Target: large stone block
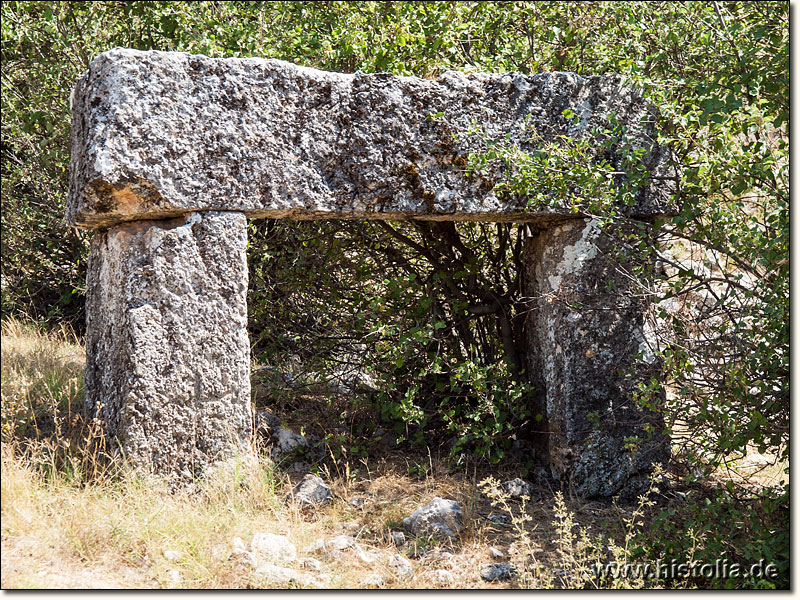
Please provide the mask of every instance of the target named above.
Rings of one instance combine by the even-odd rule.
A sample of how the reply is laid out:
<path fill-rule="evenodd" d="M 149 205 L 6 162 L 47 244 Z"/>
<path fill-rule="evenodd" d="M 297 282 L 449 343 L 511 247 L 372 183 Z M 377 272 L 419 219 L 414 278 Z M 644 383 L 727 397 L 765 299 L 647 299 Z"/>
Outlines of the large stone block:
<path fill-rule="evenodd" d="M 569 212 L 565 205 L 529 206 L 526 197 L 500 198 L 493 190 L 497 174 L 464 176 L 468 158 L 485 140 L 501 140 L 529 151 L 558 136 L 586 138 L 595 126 L 605 127 L 612 112 L 625 131 L 625 143 L 644 152 L 641 160 L 654 179 L 640 192 L 630 214 L 635 217 L 660 215 L 673 209 L 668 202 L 676 187 L 667 149 L 654 144 L 655 111 L 621 78 L 556 72 L 533 75 L 446 72 L 435 80 L 366 73 L 345 74 L 325 72 L 271 59 L 247 58 L 216 59 L 182 53 L 117 49 L 99 55 L 73 89 L 71 176 L 67 221 L 82 228 L 106 227 L 123 221 L 169 217 L 200 210 L 236 210 L 258 218 L 351 218 L 477 220 L 543 220 Z M 614 166 L 619 160 L 618 147 L 597 150 Z M 565 119 L 564 109 L 570 109 L 577 118 Z"/>
<path fill-rule="evenodd" d="M 110 442 L 119 447 L 132 465 L 177 481 L 192 479 L 209 465 L 248 451 L 252 431 L 246 301 L 248 275 L 246 259 L 247 234 L 244 214 L 229 212 L 207 212 L 163 221 L 142 221 L 119 225 L 94 236 L 91 244 L 87 278 L 86 400 L 88 411 L 102 422 Z"/>
<path fill-rule="evenodd" d="M 526 322 L 529 349 L 528 372 L 543 394 L 546 405 L 550 467 L 555 477 L 570 483 L 576 493 L 584 497 L 620 495 L 632 497 L 646 490 L 653 464 L 667 461 L 670 450 L 660 413 L 641 406 L 633 399 L 638 385 L 661 381 L 660 368 L 646 322 L 648 297 L 635 281 L 645 282 L 647 267 L 638 275 L 632 268 L 635 259 L 628 235 L 635 234 L 635 225 L 602 227 L 596 219 L 572 220 L 542 231 L 526 242 L 526 287 L 532 303 Z M 663 389 L 656 385 L 651 400 L 663 400 Z"/>

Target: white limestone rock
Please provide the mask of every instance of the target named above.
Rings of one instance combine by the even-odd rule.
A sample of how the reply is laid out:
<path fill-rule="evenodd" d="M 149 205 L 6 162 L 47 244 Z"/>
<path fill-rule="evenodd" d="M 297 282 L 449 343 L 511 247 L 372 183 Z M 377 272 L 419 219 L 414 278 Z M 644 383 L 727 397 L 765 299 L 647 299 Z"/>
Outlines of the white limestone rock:
<path fill-rule="evenodd" d="M 495 563 L 491 564 L 485 565 L 480 569 L 480 574 L 482 579 L 487 582 L 504 581 L 510 580 L 516 576 L 517 570 L 514 565 L 507 563 Z"/>
<path fill-rule="evenodd" d="M 450 571 L 443 569 L 438 569 L 434 571 L 434 579 L 437 585 L 444 587 L 449 587 L 455 584 L 455 579 L 453 575 Z"/>
<path fill-rule="evenodd" d="M 265 563 L 258 566 L 255 570 L 255 576 L 265 579 L 268 584 L 276 584 L 287 585 L 294 582 L 300 583 L 302 585 L 313 585 L 313 580 L 294 569 L 279 566 L 269 563 Z"/>
<path fill-rule="evenodd" d="M 396 552 L 388 561 L 389 566 L 393 568 L 399 577 L 405 577 L 410 576 L 413 572 L 413 567 L 410 561 L 404 556 Z"/>
<path fill-rule="evenodd" d="M 286 536 L 278 535 L 267 532 L 255 532 L 251 542 L 251 550 L 258 559 L 262 559 L 275 560 L 283 562 L 293 562 L 297 557 L 297 551 L 295 546 L 289 540 Z"/>
<path fill-rule="evenodd" d="M 315 508 L 326 504 L 332 501 L 333 497 L 330 489 L 319 476 L 311 474 L 306 474 L 301 482 L 294 488 L 292 493 L 286 500 L 293 500 L 299 505 L 310 508 Z"/>
<path fill-rule="evenodd" d="M 462 521 L 463 517 L 460 505 L 455 501 L 435 497 L 430 503 L 418 509 L 410 516 L 403 520 L 404 527 L 416 535 L 423 536 L 445 537 L 449 538 L 457 536 L 463 525 Z"/>

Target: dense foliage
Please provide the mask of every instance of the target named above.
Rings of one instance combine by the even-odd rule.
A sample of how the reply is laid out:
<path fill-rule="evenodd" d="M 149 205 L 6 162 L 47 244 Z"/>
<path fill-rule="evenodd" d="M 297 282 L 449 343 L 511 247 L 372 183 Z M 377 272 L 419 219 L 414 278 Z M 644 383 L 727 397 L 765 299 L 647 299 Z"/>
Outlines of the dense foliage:
<path fill-rule="evenodd" d="M 562 69 L 583 74 L 621 73 L 631 79 L 662 112 L 661 143 L 670 143 L 683 170 L 679 216 L 648 226 L 657 238 L 662 281 L 647 290 L 661 311 L 657 327 L 671 390 L 666 408 L 669 423 L 685 436 L 688 458 L 710 466 L 750 449 L 777 452 L 788 459 L 789 389 L 788 2 L 15 2 L 2 3 L 2 313 L 26 314 L 45 321 L 82 323 L 83 281 L 88 235 L 67 229 L 62 220 L 68 177 L 69 90 L 95 54 L 114 46 L 194 52 L 215 56 L 267 56 L 328 70 L 377 72 L 433 77 L 445 70 L 541 72 Z M 472 440 L 473 450 L 497 460 L 507 448 L 512 434 L 533 435 L 537 421 L 520 357 L 524 301 L 520 284 L 523 226 L 481 224 L 263 221 L 251 223 L 250 328 L 255 357 L 277 368 L 335 374 L 344 380 L 367 365 L 385 421 L 403 424 L 404 434 L 413 437 L 438 428 Z M 545 181 L 539 162 L 499 147 L 488 160 L 502 156 L 518 161 L 518 177 L 505 185 Z M 784 533 L 762 527 L 757 534 L 777 557 L 789 547 Z M 770 510 L 786 508 L 784 496 Z M 474 167 L 488 159 L 477 153 Z"/>

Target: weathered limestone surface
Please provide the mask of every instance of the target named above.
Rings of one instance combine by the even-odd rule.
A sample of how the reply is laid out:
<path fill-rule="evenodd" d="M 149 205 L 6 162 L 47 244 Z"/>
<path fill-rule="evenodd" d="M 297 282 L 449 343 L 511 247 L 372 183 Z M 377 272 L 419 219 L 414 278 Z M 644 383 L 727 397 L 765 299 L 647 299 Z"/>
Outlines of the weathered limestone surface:
<path fill-rule="evenodd" d="M 246 260 L 246 217 L 240 213 L 208 212 L 167 220 L 138 222 L 116 226 L 93 237 L 87 276 L 87 362 L 86 371 L 87 409 L 103 422 L 106 432 L 117 439 L 130 464 L 175 479 L 190 480 L 209 465 L 247 451 L 252 428 L 246 300 L 248 274 Z"/>
<path fill-rule="evenodd" d="M 629 393 L 660 370 L 644 335 L 646 306 L 618 267 L 626 266 L 625 247 L 601 231 L 597 221 L 578 218 L 562 205 L 530 207 L 523 198 L 498 198 L 493 189 L 498 172 L 465 176 L 468 157 L 487 140 L 505 140 L 526 150 L 560 135 L 581 139 L 613 113 L 626 130 L 628 145 L 645 150 L 642 160 L 652 176 L 626 214 L 643 220 L 672 212 L 675 172 L 669 163 L 669 150 L 653 144 L 655 114 L 638 94 L 616 77 L 582 77 L 571 73 L 511 74 L 444 73 L 435 81 L 384 74 L 336 74 L 266 59 L 214 59 L 180 53 L 144 52 L 116 49 L 98 56 L 76 86 L 72 98 L 72 158 L 67 220 L 75 226 L 99 230 L 92 242 L 87 280 L 87 405 L 135 466 L 185 482 L 220 460 L 248 450 L 252 430 L 246 300 L 246 217 L 530 221 L 537 233 L 527 246 L 527 294 L 535 299 L 526 322 L 529 376 L 541 391 L 532 409 L 546 416 L 539 426 L 551 431 L 544 452 L 556 477 L 570 482 L 580 496 L 634 495 L 642 490 L 653 463 L 668 458 L 669 448 L 659 416 L 633 404 Z M 617 169 L 617 148 L 603 156 Z M 632 436 L 643 438 L 634 453 L 627 446 Z M 579 116 L 576 122 L 561 115 L 566 108 Z"/>
<path fill-rule="evenodd" d="M 602 229 L 597 220 L 579 219 L 546 229 L 526 242 L 527 293 L 534 301 L 525 326 L 529 336 L 528 371 L 540 385 L 546 399 L 550 467 L 555 477 L 570 482 L 578 495 L 585 497 L 620 495 L 631 498 L 645 491 L 653 463 L 664 462 L 670 457 L 668 439 L 663 435 L 664 423 L 658 414 L 637 406 L 631 395 L 638 384 L 660 379 L 659 365 L 652 351 L 646 325 L 647 301 L 624 273 L 630 268 L 630 254 L 626 255 L 623 229 Z M 626 448 L 626 438 L 641 437 L 635 453 Z M 664 390 L 656 390 L 656 398 L 660 397 Z"/>
<path fill-rule="evenodd" d="M 494 180 L 464 174 L 467 158 L 484 136 L 530 148 L 531 130 L 546 140 L 560 134 L 582 138 L 614 112 L 634 147 L 647 149 L 642 160 L 656 180 L 640 193 L 631 215 L 648 217 L 669 212 L 674 173 L 668 162 L 668 150 L 653 143 L 654 114 L 642 98 L 618 77 L 586 76 L 558 72 L 533 75 L 446 72 L 436 80 L 380 74 L 339 74 L 304 68 L 280 60 L 249 58 L 216 59 L 180 53 L 116 49 L 99 55 L 76 85 L 72 98 L 72 162 L 67 221 L 84 228 L 106 227 L 123 221 L 174 216 L 197 210 L 235 210 L 259 217 L 485 220 L 541 220 L 566 212 L 558 208 L 528 208 L 525 199 L 500 200 L 492 190 Z M 580 119 L 570 123 L 561 113 L 569 107 Z"/>

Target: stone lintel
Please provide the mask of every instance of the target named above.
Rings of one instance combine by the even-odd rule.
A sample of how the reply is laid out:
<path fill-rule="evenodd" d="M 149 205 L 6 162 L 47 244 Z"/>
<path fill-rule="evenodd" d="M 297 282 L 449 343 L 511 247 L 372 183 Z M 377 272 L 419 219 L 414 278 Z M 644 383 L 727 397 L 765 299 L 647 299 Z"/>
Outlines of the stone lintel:
<path fill-rule="evenodd" d="M 587 137 L 596 126 L 605 127 L 612 112 L 626 130 L 627 144 L 644 150 L 642 161 L 655 179 L 641 191 L 628 214 L 641 219 L 673 212 L 670 202 L 676 187 L 668 149 L 654 145 L 655 111 L 620 77 L 553 72 L 534 75 L 447 72 L 433 80 L 379 73 L 333 74 L 273 59 L 245 58 L 216 59 L 183 53 L 116 49 L 98 55 L 73 90 L 71 179 L 66 218 L 74 226 L 100 229 L 130 220 L 167 218 L 194 211 L 232 210 L 254 217 L 306 219 L 347 218 L 533 221 L 572 214 L 566 205 L 529 206 L 527 198 L 500 198 L 493 189 L 502 172 L 465 174 L 469 156 L 488 140 L 503 140 L 529 151 L 561 135 L 576 139 Z M 562 113 L 568 108 L 577 116 L 570 121 Z"/>

